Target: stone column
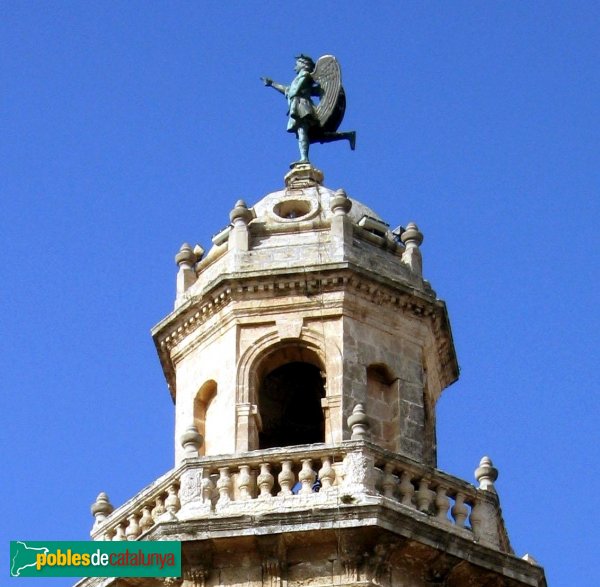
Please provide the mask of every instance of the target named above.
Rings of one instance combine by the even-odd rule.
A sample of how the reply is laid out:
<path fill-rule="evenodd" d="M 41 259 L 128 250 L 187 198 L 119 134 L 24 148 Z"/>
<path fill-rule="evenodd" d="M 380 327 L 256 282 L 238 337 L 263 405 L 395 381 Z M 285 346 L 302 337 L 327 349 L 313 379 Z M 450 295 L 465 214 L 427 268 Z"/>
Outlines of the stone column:
<path fill-rule="evenodd" d="M 236 407 L 236 452 L 244 452 L 250 450 L 256 450 L 258 447 L 258 440 L 257 427 L 254 420 L 259 417 L 257 405 L 249 403 L 239 403 Z"/>

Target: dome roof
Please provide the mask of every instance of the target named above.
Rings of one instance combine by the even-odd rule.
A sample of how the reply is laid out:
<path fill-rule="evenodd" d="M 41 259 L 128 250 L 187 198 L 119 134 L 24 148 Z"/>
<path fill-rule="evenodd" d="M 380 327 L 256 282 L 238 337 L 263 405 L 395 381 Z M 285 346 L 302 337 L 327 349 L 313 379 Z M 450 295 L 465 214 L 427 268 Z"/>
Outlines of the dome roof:
<path fill-rule="evenodd" d="M 329 220 L 333 215 L 330 205 L 331 200 L 337 192 L 319 185 L 299 189 L 285 189 L 267 194 L 252 206 L 257 221 L 269 225 L 317 219 L 322 220 Z M 352 205 L 348 215 L 355 224 L 365 216 L 384 222 L 382 218 L 371 209 L 357 200 L 350 198 Z"/>

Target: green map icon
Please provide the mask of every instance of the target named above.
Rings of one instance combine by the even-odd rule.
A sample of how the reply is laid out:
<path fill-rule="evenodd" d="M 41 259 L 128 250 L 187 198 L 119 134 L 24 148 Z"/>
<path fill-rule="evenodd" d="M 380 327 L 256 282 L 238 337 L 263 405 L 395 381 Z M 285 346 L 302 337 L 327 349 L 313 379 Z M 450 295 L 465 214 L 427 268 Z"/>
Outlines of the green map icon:
<path fill-rule="evenodd" d="M 17 541 L 11 542 L 10 555 L 11 561 L 10 574 L 15 577 L 19 576 L 22 570 L 27 568 L 36 566 L 36 557 L 38 553 L 48 554 L 49 549 L 45 547 L 39 547 L 37 548 L 28 546 L 25 542 Z"/>

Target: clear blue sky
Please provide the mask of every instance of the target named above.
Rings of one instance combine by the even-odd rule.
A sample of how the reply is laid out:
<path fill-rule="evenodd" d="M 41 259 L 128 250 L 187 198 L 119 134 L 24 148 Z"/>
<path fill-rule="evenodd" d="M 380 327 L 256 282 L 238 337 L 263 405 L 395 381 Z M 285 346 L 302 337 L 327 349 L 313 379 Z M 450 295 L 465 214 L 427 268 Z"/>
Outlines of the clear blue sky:
<path fill-rule="evenodd" d="M 358 131 L 357 151 L 351 153 L 345 143 L 315 146 L 310 154 L 331 188 L 341 187 L 395 225 L 415 220 L 424 233 L 424 273 L 449 307 L 462 378 L 444 393 L 438 408 L 439 467 L 469 480 L 481 456 L 489 453 L 501 472 L 497 485 L 516 554 L 530 553 L 544 565 L 551 587 L 596 586 L 598 553 L 598 341 L 600 134 L 600 5 L 596 2 L 303 2 L 299 13 L 291 2 L 4 2 L 0 18 L 0 84 L 1 90 L 0 193 L 2 423 L 2 573 L 8 577 L 8 540 L 86 540 L 92 520 L 88 507 L 102 489 L 119 505 L 173 465 L 173 408 L 148 330 L 173 308 L 176 268 L 172 259 L 183 241 L 209 246 L 211 236 L 228 223 L 228 212 L 240 196 L 250 203 L 281 187 L 286 167 L 297 155 L 294 139 L 287 133 L 284 98 L 260 85 L 261 74 L 286 83 L 293 77 L 293 55 L 335 53 L 342 65 L 349 106 L 343 127 Z M 47 582 L 59 587 L 72 582 L 58 579 Z"/>

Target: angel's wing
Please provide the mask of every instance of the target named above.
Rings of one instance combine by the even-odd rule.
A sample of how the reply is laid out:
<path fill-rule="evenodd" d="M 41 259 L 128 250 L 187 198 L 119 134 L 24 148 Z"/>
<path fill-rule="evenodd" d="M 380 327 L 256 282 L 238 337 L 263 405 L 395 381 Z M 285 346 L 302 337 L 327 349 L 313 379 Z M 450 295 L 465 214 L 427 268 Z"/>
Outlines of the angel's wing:
<path fill-rule="evenodd" d="M 343 107 L 345 110 L 345 98 L 343 89 L 341 83 L 341 71 L 340 66 L 335 57 L 331 55 L 326 55 L 319 58 L 312 73 L 312 77 L 319 85 L 321 89 L 321 98 L 319 103 L 315 109 L 321 127 L 326 126 L 328 121 L 334 112 L 339 109 L 338 101 L 343 98 Z M 342 121 L 340 116 L 337 126 Z"/>

